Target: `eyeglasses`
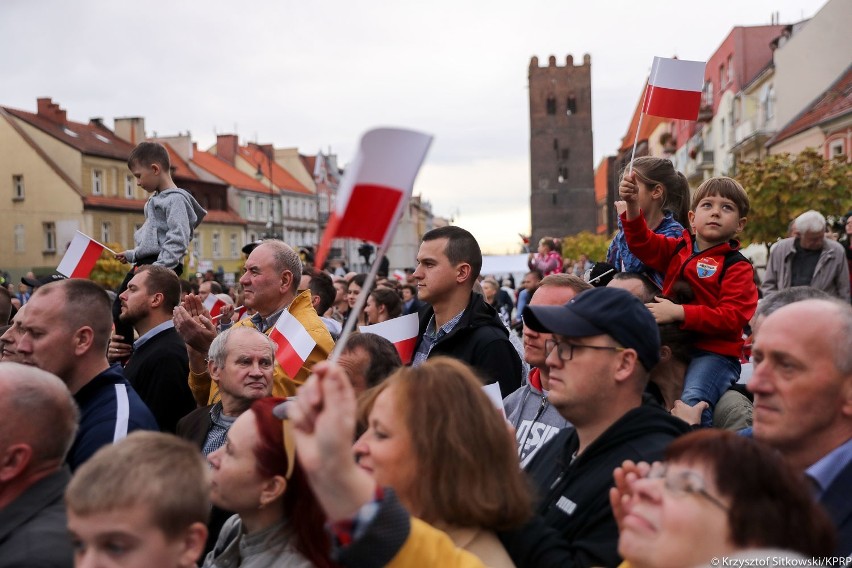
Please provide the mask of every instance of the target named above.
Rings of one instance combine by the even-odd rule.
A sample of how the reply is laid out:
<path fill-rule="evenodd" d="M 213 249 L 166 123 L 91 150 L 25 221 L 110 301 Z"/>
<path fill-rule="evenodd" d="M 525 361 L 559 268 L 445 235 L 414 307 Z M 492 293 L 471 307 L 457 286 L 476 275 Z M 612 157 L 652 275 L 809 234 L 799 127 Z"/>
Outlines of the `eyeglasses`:
<path fill-rule="evenodd" d="M 545 342 L 545 352 L 549 355 L 554 348 L 560 360 L 564 361 L 568 361 L 572 360 L 575 349 L 590 349 L 595 350 L 620 352 L 626 349 L 622 347 L 602 346 L 579 344 L 553 339 L 547 339 Z"/>
<path fill-rule="evenodd" d="M 668 473 L 668 468 L 667 464 L 660 462 L 656 462 L 652 466 L 647 476 L 648 479 L 663 479 L 666 490 L 676 497 L 682 497 L 686 495 L 698 495 L 704 498 L 724 511 L 728 511 L 729 507 L 713 496 L 706 489 L 706 485 L 702 476 L 694 471 L 686 470 L 671 474 Z"/>

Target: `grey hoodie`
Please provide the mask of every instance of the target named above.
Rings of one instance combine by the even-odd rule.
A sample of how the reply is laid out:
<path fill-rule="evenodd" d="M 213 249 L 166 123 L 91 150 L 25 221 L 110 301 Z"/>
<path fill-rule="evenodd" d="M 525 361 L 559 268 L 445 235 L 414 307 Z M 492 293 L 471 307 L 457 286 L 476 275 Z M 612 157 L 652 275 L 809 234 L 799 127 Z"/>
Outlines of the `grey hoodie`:
<path fill-rule="evenodd" d="M 134 233 L 135 249 L 123 252 L 128 262 L 135 264 L 139 259 L 156 255 L 157 259 L 153 264 L 173 268 L 181 263 L 195 230 L 207 213 L 189 192 L 178 188 L 171 188 L 160 192 L 154 192 L 145 204 L 145 223 Z"/>
<path fill-rule="evenodd" d="M 529 382 L 505 398 L 503 402 L 508 421 L 512 424 L 515 430 L 521 467 L 524 469 L 541 447 L 562 429 L 572 425 L 548 402 L 545 392 L 532 384 L 540 384 L 538 379 L 539 369 L 532 369 L 530 373 L 530 378 Z"/>

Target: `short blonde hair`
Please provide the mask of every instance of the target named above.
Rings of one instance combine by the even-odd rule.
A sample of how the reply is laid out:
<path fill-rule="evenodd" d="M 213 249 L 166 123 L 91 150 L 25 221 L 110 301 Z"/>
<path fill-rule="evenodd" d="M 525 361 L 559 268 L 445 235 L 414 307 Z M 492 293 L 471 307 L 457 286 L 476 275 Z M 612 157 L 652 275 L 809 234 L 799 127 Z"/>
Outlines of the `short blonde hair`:
<path fill-rule="evenodd" d="M 125 439 L 100 449 L 77 470 L 66 490 L 65 499 L 68 509 L 81 517 L 145 505 L 151 512 L 153 522 L 171 541 L 182 533 L 195 522 L 207 523 L 210 508 L 208 467 L 197 447 L 173 435 L 156 432 L 133 432 Z"/>

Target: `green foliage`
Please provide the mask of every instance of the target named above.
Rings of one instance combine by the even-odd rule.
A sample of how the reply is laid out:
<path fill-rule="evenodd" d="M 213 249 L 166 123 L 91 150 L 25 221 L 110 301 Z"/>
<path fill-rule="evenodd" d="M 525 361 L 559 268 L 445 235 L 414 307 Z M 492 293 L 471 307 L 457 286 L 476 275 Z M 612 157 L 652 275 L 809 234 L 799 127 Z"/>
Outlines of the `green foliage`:
<path fill-rule="evenodd" d="M 576 261 L 580 254 L 586 254 L 591 261 L 596 262 L 605 260 L 607 250 L 611 237 L 604 235 L 599 235 L 586 231 L 574 235 L 568 236 L 562 238 L 562 254 L 564 258 L 569 258 Z"/>
<path fill-rule="evenodd" d="M 115 259 L 110 251 L 104 250 L 91 273 L 89 279 L 103 286 L 108 289 L 117 290 L 130 268 L 130 264 L 125 264 Z M 123 251 L 122 245 L 118 243 L 104 243 L 107 247 L 117 251 Z"/>
<path fill-rule="evenodd" d="M 748 193 L 750 201 L 750 212 L 742 237 L 744 244 L 751 242 L 772 243 L 786 235 L 789 222 L 803 212 L 813 209 L 828 217 L 841 215 L 852 209 L 852 167 L 843 156 L 832 160 L 826 160 L 815 150 L 809 149 L 795 156 L 787 154 L 772 155 L 758 161 L 740 163 L 736 177 Z"/>

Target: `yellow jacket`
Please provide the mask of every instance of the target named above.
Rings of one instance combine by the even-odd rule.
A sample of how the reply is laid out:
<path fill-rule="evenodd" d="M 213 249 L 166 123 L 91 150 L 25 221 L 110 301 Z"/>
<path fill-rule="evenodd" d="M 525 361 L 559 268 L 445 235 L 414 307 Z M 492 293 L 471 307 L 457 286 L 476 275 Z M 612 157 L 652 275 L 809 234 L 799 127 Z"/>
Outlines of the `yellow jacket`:
<path fill-rule="evenodd" d="M 387 566 L 394 568 L 419 568 L 430 566 L 445 568 L 484 568 L 482 561 L 471 553 L 459 548 L 447 534 L 416 518 L 411 518 L 411 523 L 409 535 L 402 547 Z"/>
<path fill-rule="evenodd" d="M 287 309 L 305 328 L 316 343 L 308 358 L 295 377 L 289 377 L 276 361 L 274 369 L 272 395 L 279 397 L 291 396 L 295 394 L 297 387 L 304 383 L 310 374 L 313 365 L 320 361 L 325 360 L 333 349 L 334 343 L 325 325 L 317 314 L 312 304 L 310 291 L 306 290 L 296 296 Z M 213 404 L 219 400 L 218 385 L 212 382 L 208 372 L 200 373 L 194 373 L 190 371 L 188 381 L 196 400 L 208 399 L 208 404 Z M 234 324 L 234 327 L 241 326 L 253 326 L 251 320 L 247 318 Z M 267 336 L 272 331 L 272 327 L 266 332 Z"/>

